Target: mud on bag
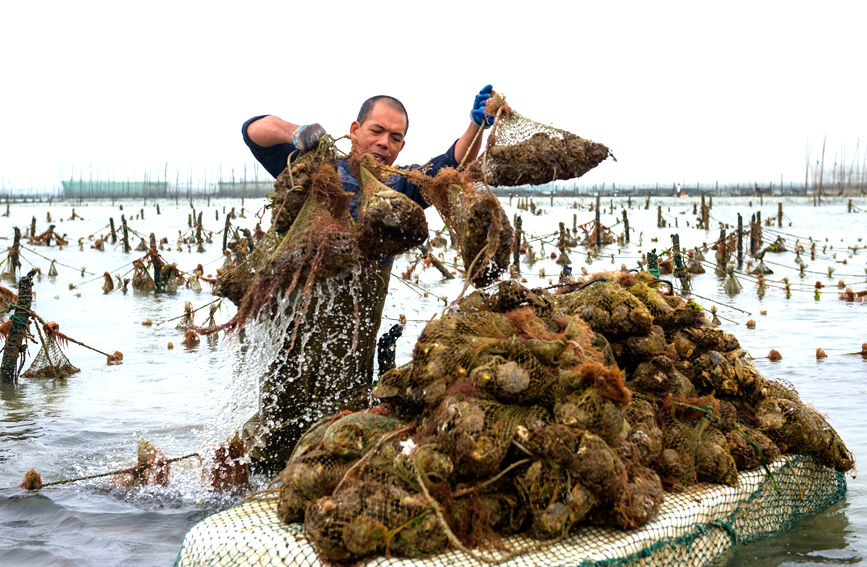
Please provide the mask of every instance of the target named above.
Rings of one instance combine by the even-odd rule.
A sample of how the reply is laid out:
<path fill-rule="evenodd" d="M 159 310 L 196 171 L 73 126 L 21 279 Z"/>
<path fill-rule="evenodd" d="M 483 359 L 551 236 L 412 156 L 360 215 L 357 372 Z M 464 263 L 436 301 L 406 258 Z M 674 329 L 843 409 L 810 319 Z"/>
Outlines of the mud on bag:
<path fill-rule="evenodd" d="M 603 144 L 583 138 L 570 132 L 534 121 L 514 111 L 500 94 L 495 93 L 487 103 L 486 114 L 496 117 L 485 150 L 469 168 L 488 184 L 495 186 L 539 185 L 556 180 L 578 178 L 609 157 L 616 160 L 610 150 Z"/>

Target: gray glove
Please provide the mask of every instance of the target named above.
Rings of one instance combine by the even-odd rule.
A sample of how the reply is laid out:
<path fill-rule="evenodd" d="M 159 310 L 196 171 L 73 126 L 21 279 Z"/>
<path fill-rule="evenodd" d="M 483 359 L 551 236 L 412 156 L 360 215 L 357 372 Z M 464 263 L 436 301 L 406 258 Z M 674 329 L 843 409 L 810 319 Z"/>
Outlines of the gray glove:
<path fill-rule="evenodd" d="M 325 129 L 318 123 L 303 125 L 298 128 L 294 134 L 292 140 L 292 144 L 297 149 L 303 153 L 309 151 L 318 147 L 320 137 L 326 133 Z"/>

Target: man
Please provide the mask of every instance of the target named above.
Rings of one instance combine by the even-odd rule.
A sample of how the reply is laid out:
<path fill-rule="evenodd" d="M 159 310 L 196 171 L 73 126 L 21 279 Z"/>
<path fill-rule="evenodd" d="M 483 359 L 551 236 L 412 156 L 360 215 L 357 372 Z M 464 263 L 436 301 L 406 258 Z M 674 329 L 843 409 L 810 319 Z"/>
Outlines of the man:
<path fill-rule="evenodd" d="M 319 417 L 343 410 L 355 411 L 366 407 L 372 380 L 376 339 L 386 295 L 392 261 L 387 259 L 378 272 L 362 267 L 358 275 L 340 282 L 321 282 L 313 292 L 316 303 L 308 307 L 294 346 L 285 337 L 283 347 L 270 367 L 261 385 L 258 421 L 257 446 L 252 455 L 263 470 L 277 470 L 283 466 L 302 433 Z M 353 158 L 369 153 L 380 163 L 393 165 L 404 145 L 409 122 L 405 106 L 395 98 L 381 94 L 366 100 L 349 129 L 353 139 Z M 261 115 L 249 119 L 242 127 L 243 138 L 257 160 L 276 178 L 285 168 L 289 159 L 315 148 L 325 131 L 318 123 L 299 125 L 272 115 Z M 492 92 L 492 85 L 486 85 L 476 96 L 470 113 L 471 121 L 464 133 L 444 153 L 433 158 L 423 166 L 409 166 L 433 176 L 444 167 L 457 167 L 461 161 L 470 162 L 478 156 L 482 141 L 479 129 L 490 125 L 494 118 L 485 114 L 485 105 Z M 338 166 L 344 190 L 354 195 L 350 203 L 350 214 L 357 219 L 360 206 L 361 187 L 348 160 L 340 160 Z M 419 188 L 399 175 L 391 175 L 386 182 L 389 187 L 405 195 L 423 207 L 427 207 Z M 358 324 L 358 346 L 351 346 L 352 328 Z M 290 300 L 290 310 L 300 302 Z"/>

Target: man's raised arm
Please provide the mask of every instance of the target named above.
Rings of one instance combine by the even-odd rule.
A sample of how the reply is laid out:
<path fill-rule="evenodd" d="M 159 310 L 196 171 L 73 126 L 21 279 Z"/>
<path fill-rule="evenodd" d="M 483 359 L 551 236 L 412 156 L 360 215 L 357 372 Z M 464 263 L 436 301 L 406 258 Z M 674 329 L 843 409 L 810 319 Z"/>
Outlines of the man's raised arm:
<path fill-rule="evenodd" d="M 492 85 L 485 85 L 475 97 L 472 109 L 470 113 L 471 122 L 464 134 L 459 138 L 455 145 L 455 158 L 459 164 L 463 162 L 469 163 L 478 156 L 482 142 L 482 135 L 476 136 L 480 128 L 487 128 L 493 124 L 494 117 L 485 113 L 485 106 L 493 91 Z"/>

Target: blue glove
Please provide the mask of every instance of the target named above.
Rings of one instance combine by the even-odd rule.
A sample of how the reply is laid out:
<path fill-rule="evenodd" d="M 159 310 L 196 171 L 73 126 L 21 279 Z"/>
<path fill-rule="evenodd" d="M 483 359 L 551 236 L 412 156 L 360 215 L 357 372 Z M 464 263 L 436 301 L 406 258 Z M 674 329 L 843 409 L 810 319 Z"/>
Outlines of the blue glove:
<path fill-rule="evenodd" d="M 472 109 L 470 115 L 474 124 L 488 128 L 493 124 L 494 116 L 485 114 L 485 107 L 488 100 L 492 96 L 493 86 L 489 84 L 482 88 L 475 97 Z"/>
<path fill-rule="evenodd" d="M 298 128 L 294 134 L 292 140 L 292 144 L 295 148 L 304 153 L 318 147 L 320 137 L 326 133 L 323 127 L 318 123 L 311 123 L 313 124 L 303 125 Z"/>

